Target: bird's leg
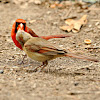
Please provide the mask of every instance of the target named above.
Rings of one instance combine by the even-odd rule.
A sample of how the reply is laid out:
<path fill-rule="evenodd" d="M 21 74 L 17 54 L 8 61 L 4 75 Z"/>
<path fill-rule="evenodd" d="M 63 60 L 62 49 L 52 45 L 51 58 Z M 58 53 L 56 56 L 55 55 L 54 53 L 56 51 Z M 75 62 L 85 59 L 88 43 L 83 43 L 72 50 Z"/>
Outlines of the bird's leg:
<path fill-rule="evenodd" d="M 38 72 L 41 72 L 47 65 L 48 64 L 48 61 L 43 62 L 42 66 L 41 66 L 42 68 L 40 70 L 38 70 Z M 43 67 L 42 66 L 43 66 Z"/>
<path fill-rule="evenodd" d="M 23 60 L 18 63 L 19 65 L 24 64 L 24 60 L 27 56 L 26 53 L 22 59 Z"/>
<path fill-rule="evenodd" d="M 38 72 L 39 72 L 44 69 L 44 67 L 46 67 L 48 63 L 47 61 L 43 62 L 43 64 L 41 66 L 39 66 L 34 69 L 33 69 L 33 71 L 37 71 L 38 68 L 42 67 Z M 42 67 L 43 66 L 43 67 Z"/>

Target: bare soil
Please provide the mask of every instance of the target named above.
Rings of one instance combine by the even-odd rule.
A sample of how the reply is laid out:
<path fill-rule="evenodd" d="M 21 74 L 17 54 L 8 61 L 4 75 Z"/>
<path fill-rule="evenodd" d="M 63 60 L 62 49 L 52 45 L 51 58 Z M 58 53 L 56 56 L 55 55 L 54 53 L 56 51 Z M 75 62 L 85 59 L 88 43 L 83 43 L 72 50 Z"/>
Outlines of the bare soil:
<path fill-rule="evenodd" d="M 15 46 L 12 40 L 10 35 L 11 33 L 12 26 L 16 19 L 21 18 L 26 20 L 28 28 L 29 27 L 33 29 L 36 34 L 41 35 L 67 34 L 71 34 L 73 36 L 61 39 L 53 39 L 49 40 L 49 41 L 54 43 L 67 50 L 67 49 L 71 52 L 78 53 L 91 57 L 97 58 L 100 59 L 100 5 L 96 4 L 92 6 L 88 9 L 82 9 L 78 6 L 72 5 L 74 6 L 67 6 L 61 9 L 57 8 L 57 7 L 53 9 L 48 6 L 49 4 L 48 2 L 40 5 L 37 5 L 33 3 L 27 3 L 15 4 L 11 2 L 6 3 L 0 2 L 0 74 L 0 100 L 55 100 L 100 100 L 100 63 L 98 62 L 94 62 L 76 59 L 68 58 L 69 57 L 58 58 L 53 60 L 49 62 L 48 66 L 41 72 L 40 73 L 36 72 L 33 72 L 32 69 L 40 65 L 41 63 L 34 61 L 27 57 L 24 61 L 24 65 L 19 63 L 23 60 L 24 52 L 17 48 Z M 64 19 L 67 18 L 76 17 L 76 19 L 82 18 L 81 17 L 86 14 L 88 15 L 88 21 L 87 25 L 82 27 L 81 31 L 77 33 L 71 33 L 73 32 L 68 33 L 63 31 L 58 28 L 63 25 L 64 25 Z M 92 40 L 92 44 L 88 45 L 84 44 L 84 39 L 90 39 Z M 72 10 L 68 13 L 68 12 L 69 10 Z M 30 21 L 32 21 L 33 20 L 32 24 Z M 3 73 L 1 72 L 4 71 Z"/>

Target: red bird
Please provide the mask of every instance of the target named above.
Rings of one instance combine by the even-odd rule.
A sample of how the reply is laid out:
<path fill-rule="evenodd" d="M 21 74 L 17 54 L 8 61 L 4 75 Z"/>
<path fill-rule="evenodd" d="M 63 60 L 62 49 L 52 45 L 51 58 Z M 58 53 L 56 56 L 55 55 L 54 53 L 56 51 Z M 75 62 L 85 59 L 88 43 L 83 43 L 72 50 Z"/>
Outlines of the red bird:
<path fill-rule="evenodd" d="M 30 28 L 26 26 L 26 21 L 22 19 L 17 19 L 13 25 L 12 28 L 11 35 L 12 39 L 16 46 L 22 50 L 23 50 L 21 45 L 20 44 L 16 39 L 16 34 L 19 28 L 19 26 L 21 23 L 25 26 L 23 26 L 23 30 L 28 33 L 32 36 L 34 37 L 38 37 L 42 38 L 46 40 L 54 38 L 61 38 L 70 37 L 70 35 L 65 35 L 63 34 L 57 35 L 43 36 L 39 36 L 34 33 Z"/>

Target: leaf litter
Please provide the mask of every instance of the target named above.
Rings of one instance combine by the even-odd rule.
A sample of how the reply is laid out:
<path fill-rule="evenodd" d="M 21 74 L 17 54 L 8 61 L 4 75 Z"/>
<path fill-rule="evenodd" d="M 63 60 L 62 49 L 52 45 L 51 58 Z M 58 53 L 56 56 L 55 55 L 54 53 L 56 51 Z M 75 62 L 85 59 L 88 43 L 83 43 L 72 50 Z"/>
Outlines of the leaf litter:
<path fill-rule="evenodd" d="M 66 19 L 65 21 L 65 25 L 66 24 L 68 25 L 61 26 L 60 29 L 64 31 L 70 32 L 71 31 L 74 33 L 76 33 L 80 31 L 83 25 L 84 27 L 87 23 L 87 15 L 83 15 L 79 20 L 70 19 Z"/>

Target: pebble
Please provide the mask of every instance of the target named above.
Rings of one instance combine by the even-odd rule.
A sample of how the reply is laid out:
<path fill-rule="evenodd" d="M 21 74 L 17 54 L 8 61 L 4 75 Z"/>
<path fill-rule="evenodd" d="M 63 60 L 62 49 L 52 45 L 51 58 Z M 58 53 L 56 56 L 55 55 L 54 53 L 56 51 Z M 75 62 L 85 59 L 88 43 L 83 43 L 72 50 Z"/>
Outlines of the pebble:
<path fill-rule="evenodd" d="M 51 11 L 47 11 L 48 16 L 50 13 L 51 15 Z"/>
<path fill-rule="evenodd" d="M 30 20 L 29 23 L 33 23 L 37 21 L 35 20 Z"/>
<path fill-rule="evenodd" d="M 27 73 L 24 74 L 27 75 Z"/>
<path fill-rule="evenodd" d="M 0 74 L 3 74 L 4 72 L 4 70 L 0 70 Z"/>
<path fill-rule="evenodd" d="M 89 28 L 93 27 L 91 26 L 93 25 L 89 25 Z"/>
<path fill-rule="evenodd" d="M 100 22 L 96 22 L 95 26 L 96 24 L 96 26 L 100 24 Z"/>
<path fill-rule="evenodd" d="M 20 4 L 24 1 L 22 0 L 12 0 L 12 3 L 16 4 Z"/>
<path fill-rule="evenodd" d="M 58 22 L 54 22 L 51 24 L 55 25 L 58 25 Z"/>
<path fill-rule="evenodd" d="M 20 68 L 17 66 L 12 66 L 12 68 Z"/>
<path fill-rule="evenodd" d="M 74 83 L 75 87 L 76 86 L 80 83 Z"/>
<path fill-rule="evenodd" d="M 34 3 L 34 4 L 39 5 L 43 3 L 39 0 L 35 0 Z"/>
<path fill-rule="evenodd" d="M 19 78 L 17 79 L 20 81 L 23 79 Z"/>
<path fill-rule="evenodd" d="M 63 45 L 59 45 L 59 47 L 63 47 Z"/>

